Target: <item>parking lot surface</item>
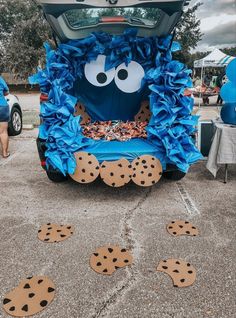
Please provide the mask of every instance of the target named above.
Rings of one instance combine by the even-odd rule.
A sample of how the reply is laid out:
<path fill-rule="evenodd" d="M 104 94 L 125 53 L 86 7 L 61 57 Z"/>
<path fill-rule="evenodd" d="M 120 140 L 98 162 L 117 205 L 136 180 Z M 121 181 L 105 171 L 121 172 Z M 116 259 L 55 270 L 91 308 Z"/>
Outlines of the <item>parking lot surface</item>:
<path fill-rule="evenodd" d="M 0 296 L 1 303 L 5 294 L 18 285 L 20 280 L 33 275 L 45 275 L 50 277 L 56 285 L 56 297 L 51 305 L 34 317 L 43 318 L 96 318 L 100 317 L 115 318 L 199 318 L 207 317 L 218 318 L 235 317 L 236 307 L 236 264 L 235 232 L 236 224 L 236 166 L 229 166 L 229 179 L 227 184 L 223 184 L 223 171 L 219 172 L 216 181 L 206 169 L 204 160 L 193 166 L 185 178 L 178 182 L 163 180 L 151 188 L 141 188 L 132 183 L 122 188 L 114 189 L 107 186 L 99 180 L 90 185 L 81 185 L 71 181 L 60 184 L 55 184 L 49 181 L 40 166 L 35 143 L 37 133 L 36 129 L 11 139 L 11 156 L 6 160 L 0 158 Z M 132 251 L 134 259 L 133 266 L 118 270 L 111 276 L 99 275 L 90 268 L 89 261 L 91 254 L 99 247 L 108 244 L 117 244 Z M 157 272 L 156 268 L 161 259 L 178 258 L 190 263 L 197 269 L 197 278 L 193 286 L 186 288 L 175 288 L 170 277 L 166 274 Z M 37 233 L 40 225 L 48 223 L 71 224 L 75 226 L 75 233 L 70 239 L 58 244 L 47 244 L 37 240 Z M 180 236 L 175 238 L 167 233 L 166 226 L 170 221 L 179 219 L 191 221 L 200 230 L 200 235 L 195 237 Z M 1 309 L 0 318 L 8 317 Z"/>

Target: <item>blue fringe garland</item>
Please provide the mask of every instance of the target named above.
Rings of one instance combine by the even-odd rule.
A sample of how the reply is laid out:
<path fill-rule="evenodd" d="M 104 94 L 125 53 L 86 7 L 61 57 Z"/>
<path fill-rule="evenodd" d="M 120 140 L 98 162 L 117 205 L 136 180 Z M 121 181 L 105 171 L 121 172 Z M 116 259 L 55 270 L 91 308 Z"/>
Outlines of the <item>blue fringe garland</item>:
<path fill-rule="evenodd" d="M 61 171 L 64 175 L 68 173 L 73 174 L 77 165 L 73 153 L 89 145 L 94 145 L 94 141 L 83 136 L 80 125 L 80 118 L 73 116 L 76 99 L 69 94 L 76 79 L 83 76 L 85 64 L 96 59 L 99 54 L 103 54 L 107 56 L 105 69 L 108 70 L 123 63 L 129 64 L 132 59 L 143 66 L 145 73 L 143 84 L 149 84 L 150 93 L 150 104 L 152 115 L 148 128 L 148 138 L 158 149 L 162 163 L 168 163 L 175 164 L 182 172 L 187 172 L 189 166 L 201 158 L 201 155 L 195 146 L 190 135 L 194 132 L 199 117 L 190 115 L 193 108 L 193 99 L 184 95 L 184 90 L 192 85 L 190 77 L 191 72 L 182 63 L 172 60 L 172 52 L 180 49 L 178 43 L 172 41 L 172 36 L 161 38 L 155 37 L 143 38 L 137 37 L 137 30 L 129 29 L 119 36 L 112 36 L 103 32 L 93 33 L 85 39 L 74 41 L 70 41 L 65 44 L 60 44 L 57 50 L 52 50 L 49 45 L 45 43 L 46 55 L 46 66 L 44 70 L 38 68 L 38 73 L 29 78 L 30 84 L 39 84 L 42 93 L 48 93 L 48 101 L 41 104 L 41 116 L 44 122 L 40 127 L 40 138 L 47 139 L 47 148 L 46 155 L 48 164 Z"/>

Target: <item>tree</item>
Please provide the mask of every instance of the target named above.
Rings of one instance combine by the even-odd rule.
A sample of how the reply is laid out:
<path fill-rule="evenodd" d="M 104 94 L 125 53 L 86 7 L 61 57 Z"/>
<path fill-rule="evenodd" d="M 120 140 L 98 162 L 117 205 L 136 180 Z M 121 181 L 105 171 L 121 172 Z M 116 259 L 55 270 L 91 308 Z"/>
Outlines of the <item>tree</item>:
<path fill-rule="evenodd" d="M 0 68 L 4 68 L 4 71 L 12 72 L 17 76 L 23 78 L 27 78 L 29 74 L 33 73 L 38 64 L 42 64 L 45 58 L 43 43 L 47 40 L 52 40 L 51 30 L 41 13 L 35 1 L 31 0 L 0 0 Z M 196 12 L 200 4 L 197 4 L 192 7 L 187 9 L 184 13 L 176 29 L 175 39 L 181 43 L 182 47 L 182 51 L 176 54 L 176 58 L 188 63 L 190 59 L 190 50 L 196 46 L 202 35 L 200 31 L 200 22 L 196 16 Z M 126 16 L 157 20 L 161 17 L 161 11 L 151 8 L 122 8 L 118 9 L 104 9 L 99 12 L 97 16 L 121 15 Z M 78 18 L 85 19 L 94 17 L 89 10 L 81 10 L 78 17 L 78 13 L 72 11 L 68 14 L 73 24 L 78 22 Z"/>
<path fill-rule="evenodd" d="M 194 67 L 194 61 L 199 60 L 203 58 L 209 54 L 211 52 L 209 51 L 205 52 L 201 52 L 197 51 L 197 52 L 190 54 L 188 54 L 188 59 L 187 64 L 189 68 L 193 69 Z"/>
<path fill-rule="evenodd" d="M 43 45 L 44 41 L 51 39 L 51 33 L 50 28 L 38 9 L 37 5 L 32 1 L 28 0 L 24 1 L 18 0 L 2 0 L 0 4 L 0 51 L 1 63 L 0 68 L 6 72 L 11 72 L 16 76 L 22 78 L 27 78 L 29 74 L 33 73 L 38 64 L 45 59 L 45 55 Z"/>
<path fill-rule="evenodd" d="M 226 48 L 223 48 L 222 50 L 225 54 L 236 57 L 236 47 L 230 47 Z"/>
<path fill-rule="evenodd" d="M 195 49 L 196 48 L 198 43 L 201 39 L 203 34 L 201 33 L 200 28 L 200 20 L 196 17 L 196 12 L 198 9 L 202 4 L 203 3 L 196 3 L 193 7 L 189 7 L 183 14 L 181 18 L 176 27 L 175 40 L 179 42 L 180 43 L 182 48 L 181 52 L 179 52 L 175 54 L 175 58 L 178 59 L 184 63 L 188 64 L 188 66 L 191 66 L 191 49 Z"/>

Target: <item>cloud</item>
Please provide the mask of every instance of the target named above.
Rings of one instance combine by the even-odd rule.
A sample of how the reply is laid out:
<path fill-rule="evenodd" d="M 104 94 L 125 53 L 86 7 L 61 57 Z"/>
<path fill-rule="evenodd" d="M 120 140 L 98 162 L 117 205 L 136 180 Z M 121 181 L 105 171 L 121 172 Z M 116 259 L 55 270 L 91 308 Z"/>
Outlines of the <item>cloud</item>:
<path fill-rule="evenodd" d="M 218 45 L 227 44 L 231 46 L 236 44 L 236 35 L 235 31 L 236 27 L 236 22 L 232 20 L 232 22 L 222 25 L 224 26 L 219 25 L 213 29 L 212 29 L 205 34 L 202 40 L 202 42 L 206 43 L 210 46 Z"/>
<path fill-rule="evenodd" d="M 223 47 L 229 47 L 236 46 L 236 32 L 235 34 L 236 26 L 236 0 L 192 0 L 189 5 L 193 5 L 200 1 L 203 3 L 198 9 L 197 13 L 197 17 L 201 20 L 201 24 L 200 28 L 204 35 L 198 46 L 195 50 L 203 50 L 203 51 L 212 49 L 214 47 L 222 48 Z"/>
<path fill-rule="evenodd" d="M 215 16 L 222 13 L 222 12 L 228 15 L 234 15 L 236 11 L 236 0 L 192 0 L 189 5 L 193 5 L 198 2 L 202 2 L 203 4 L 199 7 L 198 12 L 197 16 L 201 19 L 211 16 Z"/>
<path fill-rule="evenodd" d="M 225 14 L 220 14 L 222 15 L 208 17 L 201 20 L 201 29 L 203 33 L 208 32 L 213 29 L 218 28 L 224 29 L 229 23 L 234 23 L 234 31 L 232 28 L 231 33 L 234 33 L 236 28 L 236 14 L 234 15 L 228 15 L 224 13 Z"/>

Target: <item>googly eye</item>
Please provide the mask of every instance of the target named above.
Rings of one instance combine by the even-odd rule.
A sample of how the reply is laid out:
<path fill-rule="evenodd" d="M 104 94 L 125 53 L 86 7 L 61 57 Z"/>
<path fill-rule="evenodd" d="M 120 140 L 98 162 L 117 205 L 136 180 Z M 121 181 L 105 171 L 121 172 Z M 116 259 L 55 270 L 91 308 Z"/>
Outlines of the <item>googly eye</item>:
<path fill-rule="evenodd" d="M 96 60 L 86 64 L 84 70 L 86 79 L 93 85 L 99 87 L 105 86 L 109 84 L 114 79 L 115 73 L 115 68 L 109 70 L 105 72 L 105 66 L 106 56 L 104 55 L 98 55 L 97 59 Z"/>
<path fill-rule="evenodd" d="M 142 80 L 145 74 L 143 67 L 138 63 L 134 61 L 131 61 L 126 67 L 125 63 L 122 64 L 116 69 L 115 82 L 118 88 L 122 91 L 126 93 L 133 93 L 139 90 L 141 87 Z"/>

